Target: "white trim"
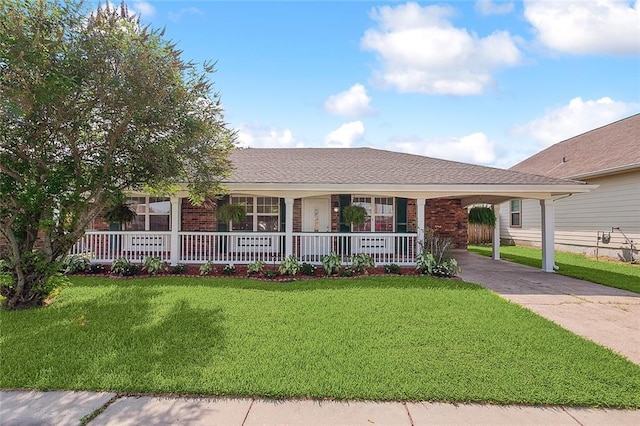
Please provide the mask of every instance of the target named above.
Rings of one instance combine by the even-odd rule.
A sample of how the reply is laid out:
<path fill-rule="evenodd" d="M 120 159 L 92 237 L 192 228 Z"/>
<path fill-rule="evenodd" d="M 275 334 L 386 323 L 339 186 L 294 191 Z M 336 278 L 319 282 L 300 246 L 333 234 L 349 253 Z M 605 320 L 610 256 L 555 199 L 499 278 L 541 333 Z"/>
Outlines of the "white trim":
<path fill-rule="evenodd" d="M 500 213 L 499 215 L 500 209 L 500 204 L 493 204 L 493 210 L 495 218 L 496 219 L 493 232 L 492 251 L 492 258 L 495 260 L 500 260 Z"/>
<path fill-rule="evenodd" d="M 180 255 L 179 251 L 180 243 L 180 239 L 179 235 L 181 218 L 180 216 L 181 208 L 181 198 L 173 196 L 170 199 L 170 219 L 171 223 L 170 250 L 171 250 L 170 257 L 170 261 L 171 265 L 175 265 L 179 263 Z"/>
<path fill-rule="evenodd" d="M 554 260 L 554 252 L 555 248 L 554 239 L 555 230 L 554 215 L 554 199 L 547 199 L 545 200 L 540 200 L 541 212 L 542 244 L 542 270 L 546 272 L 554 272 L 555 261 Z"/>
<path fill-rule="evenodd" d="M 285 256 L 289 256 L 293 254 L 293 226 L 294 204 L 294 199 L 290 197 L 286 197 L 285 199 Z M 279 211 L 279 216 L 281 213 Z"/>

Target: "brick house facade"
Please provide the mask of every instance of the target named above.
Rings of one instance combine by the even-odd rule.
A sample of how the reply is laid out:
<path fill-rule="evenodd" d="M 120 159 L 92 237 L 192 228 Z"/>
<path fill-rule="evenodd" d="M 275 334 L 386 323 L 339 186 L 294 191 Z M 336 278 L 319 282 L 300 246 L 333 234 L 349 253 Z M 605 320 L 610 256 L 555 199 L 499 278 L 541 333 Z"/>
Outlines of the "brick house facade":
<path fill-rule="evenodd" d="M 416 254 L 423 243 L 425 229 L 439 236 L 451 239 L 457 249 L 467 246 L 467 206 L 477 203 L 498 205 L 512 198 L 539 199 L 543 208 L 544 238 L 552 238 L 554 197 L 591 190 L 582 183 L 414 155 L 368 148 L 307 148 L 259 149 L 249 148 L 233 150 L 230 158 L 235 170 L 223 183 L 232 194 L 204 207 L 191 205 L 186 187 L 170 197 L 162 198 L 132 192 L 138 214 L 134 224 L 121 231 L 99 218 L 70 252 L 89 254 L 94 261 L 108 262 L 119 256 L 157 256 L 171 263 L 200 263 L 213 260 L 218 263 L 246 263 L 258 260 L 276 261 L 292 254 L 302 260 L 318 262 L 322 256 L 336 250 L 346 257 L 359 253 L 371 254 L 378 263 L 414 263 Z M 228 202 L 245 205 L 249 211 L 243 223 L 221 223 L 216 216 L 216 208 Z M 341 210 L 348 204 L 361 204 L 368 212 L 367 223 L 358 227 L 342 222 Z M 548 269 L 554 252 L 545 250 L 543 266 Z"/>

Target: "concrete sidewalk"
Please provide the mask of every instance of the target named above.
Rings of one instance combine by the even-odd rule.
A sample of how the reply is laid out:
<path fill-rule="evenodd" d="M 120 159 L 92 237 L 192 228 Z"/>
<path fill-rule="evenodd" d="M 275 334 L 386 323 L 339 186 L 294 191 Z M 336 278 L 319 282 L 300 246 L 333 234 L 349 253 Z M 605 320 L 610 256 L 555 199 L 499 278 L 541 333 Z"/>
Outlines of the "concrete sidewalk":
<path fill-rule="evenodd" d="M 245 398 L 177 398 L 146 396 L 134 397 L 117 395 L 112 393 L 4 391 L 0 394 L 0 425 L 77 425 L 91 416 L 89 426 L 106 425 L 120 426 L 133 425 L 219 425 L 241 426 L 262 425 L 416 425 L 607 425 L 634 426 L 640 424 L 640 410 L 626 410 L 556 407 L 508 406 L 473 404 L 420 403 L 306 400 L 276 400 Z"/>
<path fill-rule="evenodd" d="M 506 299 L 523 306 L 572 332 L 613 350 L 635 363 L 640 365 L 640 294 L 605 286 L 552 273 L 544 272 L 538 269 L 502 260 L 496 261 L 488 257 L 465 251 L 456 251 L 455 256 L 462 268 L 461 278 L 469 282 L 477 283 L 497 293 Z"/>

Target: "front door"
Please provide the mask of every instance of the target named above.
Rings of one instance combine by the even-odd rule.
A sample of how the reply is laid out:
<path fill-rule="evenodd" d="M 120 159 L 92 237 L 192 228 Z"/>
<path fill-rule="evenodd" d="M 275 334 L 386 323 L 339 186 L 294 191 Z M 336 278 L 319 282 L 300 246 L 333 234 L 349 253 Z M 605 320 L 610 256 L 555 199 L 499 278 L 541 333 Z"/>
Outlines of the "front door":
<path fill-rule="evenodd" d="M 302 236 L 301 243 L 302 261 L 319 262 L 322 256 L 330 253 L 330 234 L 331 229 L 330 216 L 330 198 L 308 198 L 303 200 L 303 216 L 302 231 L 306 233 L 316 233 L 319 235 L 309 236 Z"/>

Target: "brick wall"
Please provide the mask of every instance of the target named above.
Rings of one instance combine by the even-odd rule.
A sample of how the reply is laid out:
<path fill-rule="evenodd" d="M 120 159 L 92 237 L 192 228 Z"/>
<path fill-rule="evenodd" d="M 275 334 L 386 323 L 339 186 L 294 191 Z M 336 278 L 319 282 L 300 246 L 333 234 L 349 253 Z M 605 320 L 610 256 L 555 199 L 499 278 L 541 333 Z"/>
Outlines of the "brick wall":
<path fill-rule="evenodd" d="M 462 205 L 460 199 L 432 199 L 426 201 L 425 208 L 425 215 L 426 227 L 434 231 L 434 233 L 442 237 L 451 238 L 456 248 L 466 248 L 468 237 L 468 214 L 466 209 Z"/>
<path fill-rule="evenodd" d="M 217 231 L 217 222 L 215 204 L 212 208 L 201 206 L 195 206 L 191 204 L 188 198 L 183 198 L 181 209 L 182 213 L 181 218 L 181 231 L 194 232 L 198 231 L 205 232 L 213 232 Z"/>
<path fill-rule="evenodd" d="M 109 224 L 104 218 L 104 211 L 106 210 L 106 206 L 105 209 L 94 218 L 90 226 L 91 226 L 90 230 L 104 231 L 108 231 L 109 229 Z"/>
<path fill-rule="evenodd" d="M 339 205 L 339 195 L 335 194 L 336 195 L 331 195 L 330 203 L 331 215 L 331 232 L 339 232 L 340 228 L 340 211 L 334 212 L 333 205 Z"/>
<path fill-rule="evenodd" d="M 407 232 L 413 233 L 417 232 L 417 204 L 416 199 L 407 199 Z"/>
<path fill-rule="evenodd" d="M 298 198 L 294 199 L 293 214 L 293 232 L 302 232 L 302 199 Z M 281 232 L 285 232 L 285 229 L 281 229 Z"/>

